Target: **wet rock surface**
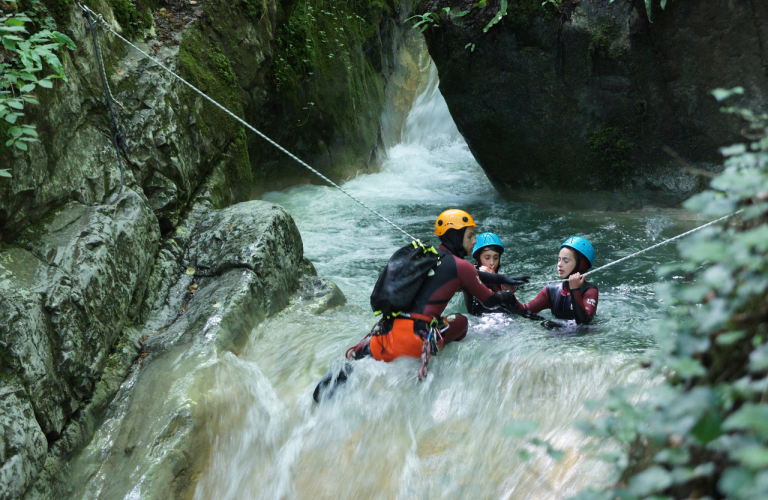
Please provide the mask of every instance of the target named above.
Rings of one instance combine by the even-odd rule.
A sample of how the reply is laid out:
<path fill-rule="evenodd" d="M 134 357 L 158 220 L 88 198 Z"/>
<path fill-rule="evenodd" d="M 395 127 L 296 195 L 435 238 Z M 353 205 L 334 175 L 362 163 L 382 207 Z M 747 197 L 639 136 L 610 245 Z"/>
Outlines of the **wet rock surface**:
<path fill-rule="evenodd" d="M 664 11 L 654 2 L 653 24 L 648 21 L 643 0 L 612 2 L 605 0 L 564 1 L 560 12 L 538 1 L 509 1 L 508 15 L 483 34 L 489 19 L 499 11 L 499 1 L 489 1 L 487 7 L 453 19 L 446 18 L 424 32 L 429 50 L 439 70 L 441 90 L 457 126 L 473 153 L 498 190 L 514 199 L 532 199 L 530 190 L 544 188 L 558 190 L 550 202 L 584 207 L 584 189 L 618 193 L 600 200 L 600 208 L 626 208 L 640 204 L 675 204 L 700 189 L 707 179 L 685 172 L 681 165 L 661 149 L 669 146 L 692 167 L 713 171 L 721 161 L 717 148 L 740 139 L 738 127 L 720 112 L 721 105 L 708 93 L 716 87 L 745 86 L 746 98 L 740 103 L 759 111 L 768 103 L 768 75 L 765 71 L 768 9 L 763 3 L 708 0 L 693 2 L 668 2 Z M 447 6 L 457 11 L 469 9 L 469 1 L 437 0 L 422 3 L 421 10 L 432 12 Z"/>
<path fill-rule="evenodd" d="M 280 207 L 270 203 L 253 201 L 212 212 L 200 218 L 191 234 L 189 246 L 176 274 L 177 278 L 166 303 L 150 316 L 142 333 L 143 343 L 139 359 L 107 410 L 107 419 L 92 441 L 70 466 L 79 474 L 65 484 L 58 484 L 56 491 L 72 498 L 122 498 L 135 494 L 143 498 L 185 498 L 193 494 L 196 478 L 207 462 L 211 444 L 205 425 L 216 415 L 216 405 L 208 401 L 220 359 L 228 353 L 237 354 L 256 324 L 289 304 L 292 293 L 302 284 L 296 297 L 305 297 L 308 283 L 312 284 L 312 296 L 302 302 L 319 309 L 342 304 L 344 299 L 337 287 L 328 281 L 302 275 L 312 268 L 304 262 L 301 238 L 290 216 Z"/>
<path fill-rule="evenodd" d="M 19 246 L 0 251 L 0 356 L 3 362 L 0 387 L 6 387 L 6 379 L 22 381 L 23 390 L 15 390 L 32 406 L 34 419 L 29 425 L 52 441 L 58 439 L 70 418 L 91 397 L 94 386 L 102 374 L 110 352 L 135 308 L 133 303 L 141 301 L 146 280 L 160 237 L 157 220 L 143 199 L 133 191 L 126 190 L 110 205 L 87 206 L 73 202 L 52 213 L 49 217 L 24 231 L 17 241 Z M 24 490 L 44 462 L 47 446 L 41 448 L 31 447 L 27 452 L 23 480 L 17 476 L 9 478 L 17 495 Z M 3 428 L 7 436 L 13 435 L 13 429 Z"/>

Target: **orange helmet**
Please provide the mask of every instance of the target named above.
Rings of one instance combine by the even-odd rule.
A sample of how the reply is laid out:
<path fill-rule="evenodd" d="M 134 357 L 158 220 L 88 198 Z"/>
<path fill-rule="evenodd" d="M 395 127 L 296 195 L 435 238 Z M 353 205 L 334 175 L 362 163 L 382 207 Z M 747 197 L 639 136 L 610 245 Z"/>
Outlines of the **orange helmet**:
<path fill-rule="evenodd" d="M 443 236 L 447 230 L 452 229 L 458 230 L 467 227 L 477 227 L 473 219 L 467 212 L 456 209 L 450 209 L 441 213 L 436 222 L 435 229 L 435 234 L 438 236 Z"/>

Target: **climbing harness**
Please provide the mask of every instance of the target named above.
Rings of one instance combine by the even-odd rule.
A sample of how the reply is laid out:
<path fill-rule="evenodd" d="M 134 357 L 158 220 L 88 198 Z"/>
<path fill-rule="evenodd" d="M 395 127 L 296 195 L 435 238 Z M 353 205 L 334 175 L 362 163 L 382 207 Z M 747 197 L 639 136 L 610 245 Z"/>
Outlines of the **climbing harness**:
<path fill-rule="evenodd" d="M 113 100 L 104 68 L 94 28 L 95 25 L 91 15 L 93 11 L 82 5 L 80 5 L 88 22 L 94 45 L 95 54 L 97 60 L 101 78 L 103 84 L 112 122 L 116 132 L 113 139 L 119 166 L 120 174 L 120 184 L 118 194 L 122 194 L 124 183 L 124 169 L 121 157 L 120 150 L 122 148 L 126 155 L 130 153 L 130 149 L 118 125 L 113 108 Z M 97 16 L 102 25 L 106 25 L 101 15 Z"/>
<path fill-rule="evenodd" d="M 591 276 L 596 273 L 604 270 L 610 267 L 652 250 L 664 245 L 680 239 L 691 234 L 716 223 L 729 218 L 742 212 L 744 210 L 740 210 L 712 221 L 676 236 L 662 241 L 652 246 L 631 254 L 627 256 L 585 273 Z M 555 280 L 543 281 L 529 283 L 529 285 L 542 285 L 561 282 L 567 282 L 569 279 L 559 279 Z"/>
<path fill-rule="evenodd" d="M 350 198 L 399 231 L 413 240 L 418 241 L 420 240 L 409 233 L 386 217 L 367 205 L 321 173 L 239 117 L 184 79 L 169 68 L 158 61 L 119 34 L 109 26 L 100 14 L 93 11 L 85 5 L 78 5 L 82 10 L 97 17 L 102 27 L 112 33 L 119 39 L 134 49 L 205 99 L 223 111 L 242 125 L 272 145 L 307 169 Z"/>

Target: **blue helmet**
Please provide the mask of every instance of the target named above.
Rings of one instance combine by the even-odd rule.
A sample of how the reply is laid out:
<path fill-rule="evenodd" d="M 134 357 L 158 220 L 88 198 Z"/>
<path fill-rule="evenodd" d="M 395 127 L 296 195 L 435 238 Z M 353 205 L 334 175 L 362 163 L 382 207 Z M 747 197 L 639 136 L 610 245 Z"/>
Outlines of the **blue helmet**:
<path fill-rule="evenodd" d="M 563 243 L 560 248 L 566 247 L 579 251 L 589 262 L 591 268 L 594 263 L 595 255 L 595 250 L 589 241 L 582 237 L 572 236 Z"/>
<path fill-rule="evenodd" d="M 500 247 L 499 255 L 503 254 L 504 247 L 500 239 L 495 233 L 486 232 L 477 236 L 476 243 L 473 248 L 472 253 L 473 258 L 478 260 L 480 251 L 486 247 L 493 246 Z"/>

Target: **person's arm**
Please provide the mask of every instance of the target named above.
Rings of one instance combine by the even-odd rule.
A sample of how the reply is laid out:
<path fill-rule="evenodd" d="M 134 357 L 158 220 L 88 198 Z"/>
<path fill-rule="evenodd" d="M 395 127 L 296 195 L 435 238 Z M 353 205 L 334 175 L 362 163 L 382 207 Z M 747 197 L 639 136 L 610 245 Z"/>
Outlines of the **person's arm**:
<path fill-rule="evenodd" d="M 587 324 L 591 322 L 595 315 L 598 301 L 598 291 L 596 288 L 592 288 L 583 293 L 582 293 L 581 289 L 571 290 L 574 315 L 576 316 L 577 323 L 582 324 Z"/>
<path fill-rule="evenodd" d="M 518 306 L 531 312 L 536 313 L 551 308 L 548 295 L 546 287 L 544 287 L 534 299 L 526 304 L 523 304 L 518 301 Z"/>
<path fill-rule="evenodd" d="M 461 288 L 480 300 L 483 304 L 495 293 L 481 282 L 478 272 L 470 263 L 462 259 L 456 259 L 457 267 L 457 276 L 461 284 Z"/>

